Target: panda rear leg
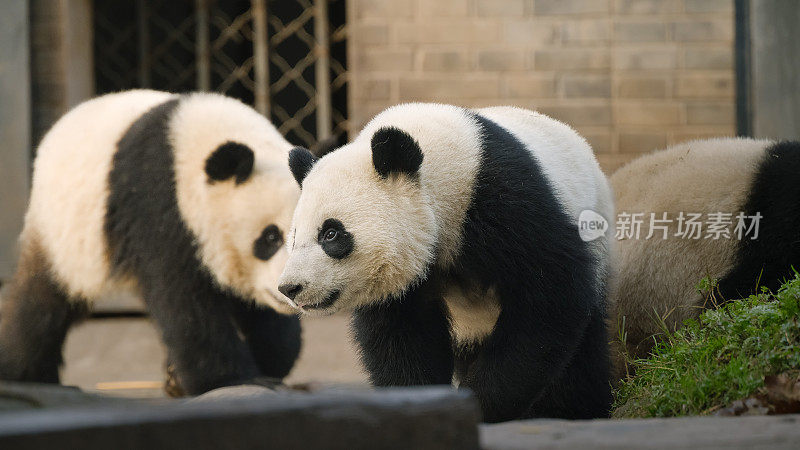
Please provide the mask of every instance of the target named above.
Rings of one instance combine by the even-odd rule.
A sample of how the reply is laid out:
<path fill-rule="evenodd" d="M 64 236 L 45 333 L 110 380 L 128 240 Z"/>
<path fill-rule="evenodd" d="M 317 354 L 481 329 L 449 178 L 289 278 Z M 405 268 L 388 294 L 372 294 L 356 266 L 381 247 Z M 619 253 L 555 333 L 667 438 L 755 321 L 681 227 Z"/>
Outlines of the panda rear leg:
<path fill-rule="evenodd" d="M 299 355 L 301 347 L 301 328 L 299 318 L 294 315 L 287 315 L 281 314 L 266 306 L 243 300 L 234 300 L 232 304 L 233 314 L 244 337 L 262 374 L 267 377 L 281 379 L 287 376 L 291 370 Z"/>
<path fill-rule="evenodd" d="M 553 417 L 571 419 L 588 419 L 609 417 L 612 401 L 610 367 L 607 333 L 604 319 L 598 318 L 600 314 L 596 313 L 586 330 L 579 348 L 562 374 L 558 376 L 531 408 L 530 415 L 540 417 Z"/>
<path fill-rule="evenodd" d="M 0 379 L 18 381 L 59 383 L 59 367 L 63 364 L 62 350 L 67 332 L 71 325 L 88 314 L 88 309 L 85 301 L 72 301 L 54 279 L 50 270 L 50 265 L 37 243 L 32 240 L 25 242 L 16 273 L 5 288 L 0 309 Z"/>

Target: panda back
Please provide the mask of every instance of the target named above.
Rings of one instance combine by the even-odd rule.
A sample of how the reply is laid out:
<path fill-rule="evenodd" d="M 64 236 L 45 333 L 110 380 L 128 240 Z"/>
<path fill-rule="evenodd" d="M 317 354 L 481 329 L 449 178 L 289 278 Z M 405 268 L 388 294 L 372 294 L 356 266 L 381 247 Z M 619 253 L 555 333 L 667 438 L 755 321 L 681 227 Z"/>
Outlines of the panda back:
<path fill-rule="evenodd" d="M 571 217 L 576 220 L 582 210 L 591 209 L 609 218 L 613 212 L 610 208 L 612 204 L 610 189 L 589 145 L 584 139 L 568 126 L 545 115 L 532 111 L 514 107 L 492 107 L 478 110 L 479 114 L 496 123 L 509 131 L 519 139 L 539 164 L 556 196 Z"/>
<path fill-rule="evenodd" d="M 22 239 L 36 239 L 49 259 L 55 275 L 71 296 L 78 296 L 88 299 L 99 297 L 109 289 L 109 267 L 103 227 L 107 200 L 109 194 L 108 177 L 118 142 L 132 123 L 154 106 L 168 100 L 172 95 L 164 92 L 136 90 L 102 96 L 82 103 L 60 119 L 45 136 L 38 148 L 34 165 L 31 197 Z"/>

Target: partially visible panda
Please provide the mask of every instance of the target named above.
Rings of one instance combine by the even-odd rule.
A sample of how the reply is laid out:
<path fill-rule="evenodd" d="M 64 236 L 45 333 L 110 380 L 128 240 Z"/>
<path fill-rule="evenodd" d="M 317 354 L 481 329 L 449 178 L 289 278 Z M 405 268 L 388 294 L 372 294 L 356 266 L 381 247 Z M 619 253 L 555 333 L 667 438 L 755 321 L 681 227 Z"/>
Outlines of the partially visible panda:
<path fill-rule="evenodd" d="M 374 118 L 354 141 L 318 159 L 300 147 L 290 153 L 289 164 L 302 190 L 287 243 L 290 254 L 278 288 L 304 312 L 321 315 L 354 308 L 354 333 L 372 383 L 379 386 L 450 384 L 454 376 L 478 396 L 485 421 L 493 422 L 530 417 L 590 418 L 607 416 L 611 401 L 605 315 L 610 235 L 602 232 L 591 243 L 580 238 L 578 220 L 584 209 L 609 218 L 614 213 L 610 189 L 587 143 L 568 126 L 535 112 L 508 106 L 474 110 L 439 104 L 408 104 L 391 107 Z"/>
<path fill-rule="evenodd" d="M 800 143 L 728 138 L 689 142 L 641 157 L 618 170 L 611 178 L 616 197 L 618 215 L 632 224 L 631 216 L 638 213 L 643 222 L 639 239 L 627 229 L 618 242 L 619 277 L 615 298 L 617 311 L 612 320 L 619 328 L 624 324 L 628 352 L 634 357 L 645 357 L 653 344 L 652 336 L 661 331 L 656 315 L 665 318 L 668 326 L 674 328 L 689 318 L 696 318 L 705 307 L 714 306 L 696 287 L 702 278 L 719 281 L 714 300 L 718 303 L 747 296 L 763 285 L 775 291 L 783 280 L 793 276 L 792 266 L 800 271 Z M 656 226 L 668 226 L 666 233 L 659 227 L 649 239 L 650 213 L 669 222 L 656 222 Z M 690 213 L 701 223 L 701 233 L 686 234 Z M 728 237 L 707 226 L 724 221 Z"/>
<path fill-rule="evenodd" d="M 287 256 L 282 242 L 300 191 L 285 163 L 291 146 L 264 117 L 235 99 L 204 93 L 177 95 L 144 89 L 102 96 L 79 105 L 58 121 L 42 140 L 35 160 L 30 202 L 20 240 L 21 252 L 17 271 L 4 292 L 0 314 L 0 379 L 58 383 L 63 341 L 69 326 L 85 315 L 88 305 L 104 299 L 109 292 L 126 289 L 140 295 L 162 335 L 177 382 L 176 390 L 195 395 L 220 386 L 246 382 L 270 383 L 267 377 L 280 378 L 288 374 L 300 350 L 299 320 L 274 287 Z"/>

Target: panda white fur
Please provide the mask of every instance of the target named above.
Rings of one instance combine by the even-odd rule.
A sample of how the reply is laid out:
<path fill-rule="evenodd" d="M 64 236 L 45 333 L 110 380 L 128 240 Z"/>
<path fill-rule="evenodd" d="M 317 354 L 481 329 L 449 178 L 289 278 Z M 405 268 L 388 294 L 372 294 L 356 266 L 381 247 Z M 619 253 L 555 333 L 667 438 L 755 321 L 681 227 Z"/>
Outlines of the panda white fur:
<path fill-rule="evenodd" d="M 5 292 L 0 315 L 0 379 L 57 382 L 63 341 L 69 325 L 84 314 L 89 304 L 102 300 L 107 293 L 125 288 L 141 295 L 152 318 L 161 331 L 177 381 L 186 393 L 195 394 L 224 385 L 287 375 L 299 352 L 299 321 L 274 287 L 286 258 L 283 237 L 300 191 L 285 163 L 291 146 L 263 116 L 236 100 L 215 94 L 174 95 L 162 92 L 139 90 L 103 96 L 83 103 L 62 117 L 41 141 L 35 158 L 31 197 L 20 242 L 21 252 L 17 271 Z"/>
<path fill-rule="evenodd" d="M 624 324 L 628 353 L 634 357 L 645 357 L 653 345 L 652 336 L 662 331 L 654 315 L 662 316 L 670 328 L 675 328 L 688 318 L 696 318 L 704 308 L 714 306 L 695 288 L 703 277 L 720 281 L 715 295 L 717 303 L 748 296 L 763 285 L 775 291 L 783 280 L 794 276 L 791 267 L 800 268 L 800 143 L 726 138 L 685 143 L 638 158 L 620 169 L 611 177 L 619 213 L 644 214 L 641 236 L 624 236 L 618 243 L 618 287 L 614 296 L 617 310 L 612 319 L 616 327 Z M 704 228 L 699 237 L 678 235 L 680 214 L 701 214 L 700 223 L 708 222 L 708 214 L 721 213 L 730 214 L 729 237 L 716 239 Z M 648 240 L 650 213 L 661 219 L 665 212 L 669 221 L 666 240 L 661 230 Z M 736 230 L 738 213 L 743 213 L 747 228 L 754 224 L 751 218 L 759 214 L 757 239 L 753 239 L 755 227 L 740 239 Z M 617 369 L 623 368 L 622 355 L 615 353 Z"/>
<path fill-rule="evenodd" d="M 478 395 L 486 422 L 538 416 L 583 418 L 607 416 L 610 402 L 608 355 L 604 317 L 610 241 L 608 233 L 591 243 L 580 240 L 577 216 L 586 208 L 610 218 L 613 212 L 611 192 L 588 144 L 568 126 L 535 112 L 507 106 L 474 111 L 441 104 L 406 104 L 390 108 L 376 116 L 353 141 L 318 160 L 303 148 L 291 151 L 289 162 L 302 190 L 287 243 L 290 254 L 278 288 L 306 313 L 325 314 L 354 308 L 354 332 L 368 373 L 374 385 L 450 384 L 454 376 Z"/>

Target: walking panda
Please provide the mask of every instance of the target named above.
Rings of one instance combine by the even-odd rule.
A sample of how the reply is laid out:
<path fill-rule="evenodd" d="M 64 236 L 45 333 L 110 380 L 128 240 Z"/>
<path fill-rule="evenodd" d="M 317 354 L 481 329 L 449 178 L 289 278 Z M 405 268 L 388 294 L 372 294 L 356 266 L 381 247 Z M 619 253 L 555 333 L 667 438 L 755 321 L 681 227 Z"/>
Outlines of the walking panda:
<path fill-rule="evenodd" d="M 620 214 L 641 214 L 644 223 L 640 237 L 622 236 L 618 243 L 619 279 L 615 297 L 616 309 L 615 326 L 624 326 L 628 354 L 634 357 L 645 357 L 653 346 L 652 336 L 663 331 L 654 315 L 661 316 L 672 330 L 688 318 L 697 318 L 705 306 L 713 306 L 696 287 L 701 278 L 717 279 L 716 302 L 746 297 L 764 286 L 776 291 L 783 280 L 793 277 L 792 267 L 800 269 L 800 143 L 746 139 L 726 138 L 685 143 L 641 157 L 619 169 L 611 178 Z M 723 213 L 728 236 L 708 233 L 709 214 Z M 651 212 L 656 218 L 669 220 L 666 235 L 660 230 L 648 239 Z M 681 234 L 690 230 L 685 219 L 700 213 L 701 233 Z M 622 355 L 616 354 L 616 367 L 623 368 Z M 745 228 L 738 230 L 740 212 Z M 683 226 L 678 222 L 682 212 L 684 219 Z"/>
<path fill-rule="evenodd" d="M 58 121 L 42 140 L 35 160 L 30 202 L 20 240 L 21 253 L 17 271 L 4 293 L 0 315 L 0 379 L 58 383 L 63 340 L 70 325 L 85 315 L 87 307 L 112 291 L 129 290 L 143 297 L 147 311 L 160 329 L 178 384 L 187 394 L 197 394 L 221 386 L 245 382 L 267 382 L 266 377 L 282 378 L 289 372 L 300 350 L 299 320 L 274 287 L 287 256 L 282 240 L 300 191 L 285 163 L 291 146 L 264 117 L 238 101 L 215 94 L 174 95 L 157 91 L 138 90 L 103 96 L 81 104 Z"/>
<path fill-rule="evenodd" d="M 579 237 L 578 220 L 581 211 L 589 209 L 608 218 L 613 214 L 611 191 L 587 143 L 569 127 L 546 116 L 524 109 L 501 107 L 473 110 L 438 104 L 408 104 L 392 107 L 376 116 L 353 141 L 318 160 L 304 148 L 291 151 L 288 163 L 302 189 L 288 241 L 289 257 L 278 288 L 304 312 L 323 315 L 354 308 L 353 330 L 373 385 L 451 384 L 453 377 L 477 394 L 486 422 L 532 417 L 589 418 L 607 416 L 610 404 L 609 366 L 604 312 L 609 260 L 609 234 L 587 243 Z"/>

